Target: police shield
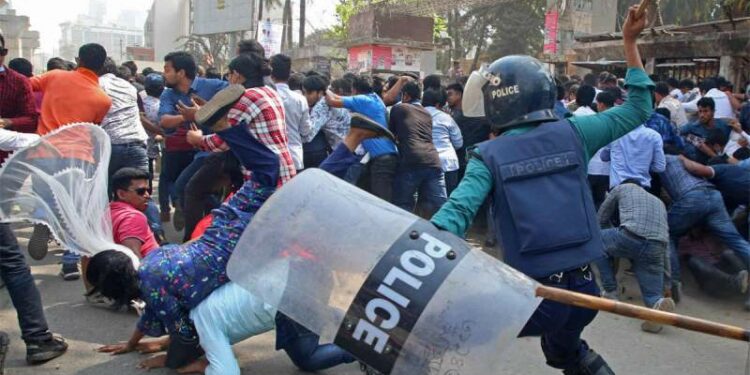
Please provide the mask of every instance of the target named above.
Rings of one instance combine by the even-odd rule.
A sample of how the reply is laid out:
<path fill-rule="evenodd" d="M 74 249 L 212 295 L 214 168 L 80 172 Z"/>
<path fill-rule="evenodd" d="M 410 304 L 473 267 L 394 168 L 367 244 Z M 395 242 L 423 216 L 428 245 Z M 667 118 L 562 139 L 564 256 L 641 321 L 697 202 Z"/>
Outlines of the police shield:
<path fill-rule="evenodd" d="M 471 249 L 465 241 L 403 210 L 369 194 L 321 170 L 313 169 L 302 173 L 278 191 L 265 203 L 241 237 L 228 266 L 228 277 L 297 322 L 320 335 L 323 342 L 334 342 L 368 365 L 385 374 L 485 374 L 493 372 L 503 360 L 504 349 L 509 347 L 541 301 L 535 297 L 536 282 L 480 251 Z"/>

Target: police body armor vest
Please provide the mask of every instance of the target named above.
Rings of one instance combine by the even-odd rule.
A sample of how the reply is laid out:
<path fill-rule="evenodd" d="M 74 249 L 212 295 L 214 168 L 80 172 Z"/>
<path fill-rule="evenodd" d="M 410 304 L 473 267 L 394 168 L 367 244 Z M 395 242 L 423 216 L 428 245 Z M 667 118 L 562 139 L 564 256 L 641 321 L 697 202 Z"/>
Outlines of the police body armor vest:
<path fill-rule="evenodd" d="M 501 137 L 478 145 L 481 157 L 494 178 L 493 205 L 495 216 L 495 229 L 503 246 L 505 263 L 534 278 L 540 278 L 582 267 L 604 256 L 603 244 L 592 197 L 587 178 L 587 171 L 582 142 L 568 121 L 562 120 L 555 122 L 542 124 L 525 134 Z"/>

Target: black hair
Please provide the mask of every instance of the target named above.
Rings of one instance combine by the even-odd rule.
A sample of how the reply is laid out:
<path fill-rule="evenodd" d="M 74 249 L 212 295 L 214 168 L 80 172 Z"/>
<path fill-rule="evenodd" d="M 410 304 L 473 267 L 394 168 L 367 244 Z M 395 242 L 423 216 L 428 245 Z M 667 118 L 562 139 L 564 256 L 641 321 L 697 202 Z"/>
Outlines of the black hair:
<path fill-rule="evenodd" d="M 725 146 L 728 142 L 728 136 L 720 129 L 710 129 L 706 138 L 705 143 L 709 145 L 714 145 Z"/>
<path fill-rule="evenodd" d="M 705 78 L 699 85 L 699 89 L 703 92 L 707 92 L 718 87 L 717 85 L 717 81 L 715 79 L 711 78 Z"/>
<path fill-rule="evenodd" d="M 216 67 L 211 66 L 206 69 L 205 78 L 212 79 L 221 79 L 221 75 Z"/>
<path fill-rule="evenodd" d="M 700 108 L 708 108 L 712 110 L 710 111 L 715 111 L 715 103 L 713 99 L 713 98 L 708 97 L 704 97 L 699 100 L 698 99 L 697 106 Z"/>
<path fill-rule="evenodd" d="M 245 77 L 246 81 L 244 84 L 245 88 L 264 87 L 264 82 L 263 77 L 271 74 L 270 70 L 262 57 L 257 54 L 249 53 L 247 54 L 242 54 L 233 59 L 228 66 L 230 70 L 238 73 Z"/>
<path fill-rule="evenodd" d="M 159 98 L 163 92 L 165 87 L 163 80 L 157 82 L 149 81 L 147 80 L 145 85 L 144 86 L 147 95 L 154 97 Z"/>
<path fill-rule="evenodd" d="M 680 83 L 676 78 L 670 77 L 668 78 L 667 78 L 665 82 L 667 83 L 669 87 L 674 88 L 678 88 L 680 84 Z"/>
<path fill-rule="evenodd" d="M 5 40 L 2 34 L 0 32 L 0 42 L 2 43 L 3 49 L 5 46 Z"/>
<path fill-rule="evenodd" d="M 622 92 L 620 88 L 618 87 L 608 87 L 603 90 L 603 91 L 608 93 L 614 97 L 615 103 L 620 100 L 622 99 Z"/>
<path fill-rule="evenodd" d="M 107 53 L 104 47 L 95 43 L 91 43 L 81 46 L 78 53 L 79 63 L 80 66 L 97 72 L 101 69 L 107 57 Z"/>
<path fill-rule="evenodd" d="M 335 91 L 339 92 L 345 95 L 351 95 L 352 91 L 352 81 L 349 80 L 344 78 L 340 78 L 342 79 L 337 79 L 331 82 L 331 89 Z"/>
<path fill-rule="evenodd" d="M 565 88 L 562 83 L 559 79 L 555 79 L 556 85 L 556 90 L 557 94 L 556 95 L 556 99 L 559 101 L 564 99 L 565 97 L 566 92 Z"/>
<path fill-rule="evenodd" d="M 389 88 L 393 87 L 399 79 L 399 77 L 394 75 L 392 76 L 391 76 L 387 79 L 386 83 Z"/>
<path fill-rule="evenodd" d="M 150 176 L 147 171 L 130 167 L 126 167 L 118 170 L 111 176 L 111 186 L 113 199 L 117 201 L 117 190 L 128 190 L 133 180 L 148 180 Z"/>
<path fill-rule="evenodd" d="M 372 81 L 370 77 L 363 75 L 358 75 L 360 76 L 355 76 L 352 82 L 352 88 L 357 91 L 358 94 L 369 94 L 373 92 Z"/>
<path fill-rule="evenodd" d="M 412 100 L 420 100 L 422 91 L 418 83 L 413 81 L 408 81 L 403 87 L 401 91 L 401 92 L 410 96 Z"/>
<path fill-rule="evenodd" d="M 175 51 L 177 52 L 172 52 L 166 55 L 164 58 L 165 63 L 170 62 L 174 68 L 175 72 L 184 71 L 187 78 L 191 80 L 195 79 L 197 72 L 197 65 L 193 56 L 187 52 L 181 51 Z"/>
<path fill-rule="evenodd" d="M 322 76 L 314 75 L 310 75 L 305 78 L 302 84 L 303 87 L 306 92 L 315 92 L 326 91 L 328 85 L 326 81 Z"/>
<path fill-rule="evenodd" d="M 113 59 L 107 57 L 98 72 L 99 76 L 106 74 L 117 74 L 118 72 L 118 68 L 116 64 Z"/>
<path fill-rule="evenodd" d="M 669 119 L 671 118 L 671 111 L 670 113 L 669 109 L 665 108 L 661 107 L 663 108 L 658 108 L 654 111 L 657 113 Z"/>
<path fill-rule="evenodd" d="M 147 67 L 143 69 L 141 74 L 145 77 L 152 73 L 155 73 L 155 71 L 154 69 L 150 67 Z"/>
<path fill-rule="evenodd" d="M 695 88 L 695 82 L 689 79 L 684 79 L 679 82 L 679 88 L 683 88 L 686 89 L 691 90 Z"/>
<path fill-rule="evenodd" d="M 601 91 L 596 97 L 596 101 L 601 104 L 608 108 L 610 108 L 614 107 L 616 100 L 616 99 L 612 94 L 610 91 Z"/>
<path fill-rule="evenodd" d="M 105 250 L 91 257 L 87 268 L 85 277 L 90 282 L 93 287 L 87 294 L 87 297 L 98 292 L 102 295 L 115 301 L 116 306 L 125 306 L 129 305 L 131 300 L 139 298 L 140 294 L 139 286 L 138 274 L 130 257 L 122 252 L 114 250 Z"/>
<path fill-rule="evenodd" d="M 750 158 L 750 151 L 747 147 L 743 147 L 734 152 L 733 156 L 732 157 L 738 160 L 745 160 Z"/>
<path fill-rule="evenodd" d="M 430 88 L 425 90 L 422 99 L 422 105 L 425 107 L 441 107 L 445 106 L 447 99 L 447 95 L 446 90 L 441 87 L 436 88 Z"/>
<path fill-rule="evenodd" d="M 587 85 L 585 84 L 580 86 L 576 93 L 576 104 L 580 106 L 584 106 L 591 107 L 596 96 L 596 91 L 593 86 Z"/>
<path fill-rule="evenodd" d="M 382 98 L 383 93 L 386 83 L 386 81 L 382 78 L 378 76 L 374 76 L 372 79 L 373 83 L 372 82 L 373 90 L 374 92 Z"/>
<path fill-rule="evenodd" d="M 257 40 L 253 39 L 248 39 L 239 41 L 237 46 L 239 54 L 243 54 L 254 53 L 260 55 L 261 58 L 265 59 L 265 50 L 261 44 Z"/>
<path fill-rule="evenodd" d="M 359 76 L 356 74 L 351 72 L 347 72 L 341 77 L 344 79 L 346 79 L 350 81 L 351 82 L 352 82 Z"/>
<path fill-rule="evenodd" d="M 440 76 L 433 74 L 432 74 L 425 77 L 422 83 L 424 90 L 433 89 L 439 89 L 441 86 L 441 80 Z"/>
<path fill-rule="evenodd" d="M 272 78 L 283 81 L 288 81 L 291 75 L 292 64 L 290 57 L 282 54 L 278 54 L 271 57 L 270 62 L 272 72 L 271 73 Z"/>
<path fill-rule="evenodd" d="M 658 82 L 655 87 L 654 92 L 659 94 L 664 97 L 668 96 L 670 92 L 669 85 L 665 82 L 661 81 L 663 82 Z"/>
<path fill-rule="evenodd" d="M 66 60 L 65 62 L 66 68 L 68 71 L 72 71 L 76 69 L 77 68 L 77 64 L 75 62 Z"/>
<path fill-rule="evenodd" d="M 132 61 L 127 61 L 123 63 L 122 62 L 122 66 L 126 67 L 129 69 L 131 78 L 132 77 L 135 76 L 137 76 L 138 69 L 136 64 L 135 62 L 131 60 Z"/>
<path fill-rule="evenodd" d="M 59 57 L 53 57 L 48 60 L 46 65 L 46 69 L 47 71 L 58 70 L 68 70 L 68 67 L 65 60 Z"/>
<path fill-rule="evenodd" d="M 133 76 L 131 72 L 133 71 L 128 67 L 123 65 L 121 65 L 121 66 L 117 68 L 115 75 L 120 78 L 129 81 Z"/>
<path fill-rule="evenodd" d="M 617 84 L 618 81 L 617 76 L 613 75 L 615 74 L 608 73 L 607 74 L 601 82 L 610 84 L 612 83 Z"/>
<path fill-rule="evenodd" d="M 664 144 L 663 148 L 666 155 L 679 155 L 683 154 L 683 150 L 679 147 L 673 144 Z"/>
<path fill-rule="evenodd" d="M 303 73 L 293 73 L 289 78 L 287 82 L 287 84 L 291 90 L 301 91 L 302 89 L 303 82 L 306 77 Z"/>
<path fill-rule="evenodd" d="M 457 92 L 463 95 L 464 89 L 463 85 L 460 85 L 462 84 L 456 82 L 456 83 L 449 84 L 446 89 L 446 91 L 452 90 Z"/>
<path fill-rule="evenodd" d="M 33 66 L 30 61 L 24 58 L 14 58 L 8 62 L 8 68 L 13 70 L 24 76 L 29 78 L 33 76 Z"/>
<path fill-rule="evenodd" d="M 584 75 L 582 82 L 584 85 L 595 86 L 596 86 L 598 80 L 596 75 L 592 73 L 591 73 Z"/>

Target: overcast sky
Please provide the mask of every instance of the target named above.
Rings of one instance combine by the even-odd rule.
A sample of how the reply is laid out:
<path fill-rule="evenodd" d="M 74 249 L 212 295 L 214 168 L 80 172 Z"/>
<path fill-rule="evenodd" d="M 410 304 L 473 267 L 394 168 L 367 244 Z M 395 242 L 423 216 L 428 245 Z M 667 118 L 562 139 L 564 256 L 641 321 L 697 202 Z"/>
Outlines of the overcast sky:
<path fill-rule="evenodd" d="M 9 0 L 19 15 L 25 15 L 30 17 L 31 29 L 40 32 L 41 50 L 50 55 L 58 46 L 60 37 L 60 23 L 74 20 L 78 14 L 87 14 L 89 7 L 89 0 Z M 314 29 L 327 27 L 335 22 L 335 0 L 308 0 L 308 23 L 307 32 L 311 33 Z M 115 21 L 123 10 L 136 10 L 146 12 L 150 9 L 153 0 L 106 0 L 108 21 Z M 294 8 L 295 19 L 297 16 L 297 8 Z"/>

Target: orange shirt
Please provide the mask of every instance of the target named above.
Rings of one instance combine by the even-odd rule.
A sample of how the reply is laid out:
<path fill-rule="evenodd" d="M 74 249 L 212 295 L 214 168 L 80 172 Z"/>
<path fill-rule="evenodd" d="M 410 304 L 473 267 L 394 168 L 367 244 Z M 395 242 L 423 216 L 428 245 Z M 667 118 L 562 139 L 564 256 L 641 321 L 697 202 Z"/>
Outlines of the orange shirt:
<path fill-rule="evenodd" d="M 37 128 L 37 134 L 44 135 L 65 125 L 77 122 L 88 122 L 96 124 L 100 124 L 110 108 L 112 102 L 108 95 L 99 87 L 98 75 L 90 69 L 80 67 L 74 71 L 53 70 L 42 75 L 32 77 L 31 82 L 34 92 L 43 92 L 43 98 L 40 117 Z M 65 140 L 59 139 L 60 143 L 55 145 L 63 156 L 92 161 L 94 156 L 90 141 L 77 139 Z"/>

